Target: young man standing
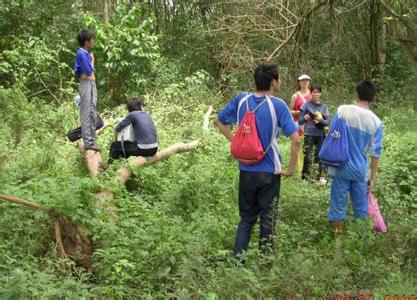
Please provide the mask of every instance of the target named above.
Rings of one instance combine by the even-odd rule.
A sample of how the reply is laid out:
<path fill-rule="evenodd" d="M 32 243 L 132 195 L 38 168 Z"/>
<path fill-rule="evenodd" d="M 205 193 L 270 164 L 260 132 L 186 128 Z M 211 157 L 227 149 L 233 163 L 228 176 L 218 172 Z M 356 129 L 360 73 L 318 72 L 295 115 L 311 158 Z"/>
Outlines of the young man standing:
<path fill-rule="evenodd" d="M 340 229 L 343 225 L 347 209 L 347 193 L 349 193 L 352 203 L 355 219 L 367 219 L 368 209 L 367 192 L 373 190 L 375 184 L 380 155 L 382 150 L 383 130 L 382 122 L 370 109 L 370 104 L 374 99 L 376 92 L 376 87 L 371 81 L 363 80 L 357 84 L 356 89 L 358 100 L 357 104 L 351 105 L 343 105 L 339 107 L 334 117 L 332 122 L 336 122 L 338 118 L 342 117 L 346 120 L 349 149 L 349 160 L 344 166 L 339 168 L 329 167 L 329 173 L 331 177 L 331 185 L 329 219 L 330 224 L 333 229 Z M 371 155 L 371 172 L 369 181 L 367 181 L 368 165 L 367 154 Z"/>
<path fill-rule="evenodd" d="M 291 176 L 295 174 L 297 162 L 297 156 L 301 142 L 297 132 L 298 128 L 294 122 L 288 107 L 284 101 L 272 95 L 280 89 L 280 81 L 277 64 L 272 63 L 262 63 L 255 69 L 254 76 L 257 91 L 253 93 L 242 93 L 236 96 L 217 116 L 216 124 L 228 140 L 232 142 L 233 134 L 227 125 L 239 123 L 247 111 L 246 100 L 250 110 L 255 112 L 258 135 L 266 152 L 265 156 L 258 164 L 252 165 L 240 164 L 239 193 L 239 204 L 240 222 L 238 226 L 235 243 L 233 249 L 234 255 L 239 255 L 247 250 L 252 229 L 259 216 L 260 219 L 260 248 L 264 251 L 273 247 L 273 232 L 275 225 L 275 216 L 280 189 L 281 176 Z M 281 170 L 281 157 L 278 147 L 278 127 L 282 130 L 285 135 L 291 137 L 291 157 L 287 171 Z"/>
<path fill-rule="evenodd" d="M 97 92 L 94 71 L 94 57 L 92 51 L 94 43 L 94 33 L 88 30 L 82 30 L 77 37 L 80 47 L 76 53 L 76 59 L 74 69 L 75 76 L 79 81 L 80 108 L 82 135 L 85 150 L 101 151 L 96 147 L 96 131 L 97 115 L 96 111 L 97 99 Z"/>

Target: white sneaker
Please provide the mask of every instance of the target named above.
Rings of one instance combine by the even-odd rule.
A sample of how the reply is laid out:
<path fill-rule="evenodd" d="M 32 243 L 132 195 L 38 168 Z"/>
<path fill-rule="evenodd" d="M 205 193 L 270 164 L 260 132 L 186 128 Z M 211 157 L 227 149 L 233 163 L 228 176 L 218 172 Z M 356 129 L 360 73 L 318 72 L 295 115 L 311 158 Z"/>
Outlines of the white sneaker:
<path fill-rule="evenodd" d="M 319 184 L 319 185 L 323 186 L 327 184 L 327 180 L 323 177 L 321 177 L 318 182 Z"/>

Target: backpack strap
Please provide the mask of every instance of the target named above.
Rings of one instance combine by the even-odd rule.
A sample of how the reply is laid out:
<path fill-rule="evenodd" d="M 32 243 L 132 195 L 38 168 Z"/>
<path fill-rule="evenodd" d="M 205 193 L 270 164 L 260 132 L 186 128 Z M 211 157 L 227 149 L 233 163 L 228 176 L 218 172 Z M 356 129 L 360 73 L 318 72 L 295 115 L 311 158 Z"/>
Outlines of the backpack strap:
<path fill-rule="evenodd" d="M 278 128 L 277 120 L 274 119 L 273 115 L 275 114 L 276 117 L 276 112 L 274 107 L 269 96 L 268 97 L 267 95 L 265 100 L 269 102 L 268 103 L 270 107 L 271 118 L 272 122 L 272 126 L 273 128 L 270 142 L 266 150 L 265 149 L 265 153 L 267 153 L 271 147 L 274 140 L 275 139 L 276 139 L 279 129 Z"/>
<path fill-rule="evenodd" d="M 256 112 L 267 100 L 269 98 L 265 98 L 261 103 L 256 106 L 256 108 L 251 112 Z M 250 111 L 249 106 L 249 99 L 246 99 L 246 103 L 247 111 Z"/>
<path fill-rule="evenodd" d="M 249 98 L 249 97 L 253 95 L 254 94 L 248 93 L 239 101 L 237 112 L 237 125 L 239 125 L 240 121 L 239 123 L 240 109 L 244 102 L 246 102 Z"/>

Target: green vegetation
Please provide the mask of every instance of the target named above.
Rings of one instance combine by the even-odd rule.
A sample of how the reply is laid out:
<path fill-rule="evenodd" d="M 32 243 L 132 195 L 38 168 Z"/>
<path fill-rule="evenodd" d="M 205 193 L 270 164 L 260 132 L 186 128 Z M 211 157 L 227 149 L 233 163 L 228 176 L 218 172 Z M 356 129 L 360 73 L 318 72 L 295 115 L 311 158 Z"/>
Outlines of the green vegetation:
<path fill-rule="evenodd" d="M 270 12 L 277 24 L 285 25 L 276 9 L 251 1 L 241 5 L 215 1 L 173 1 L 176 9 L 161 1 L 86 1 L 29 1 L 5 0 L 0 5 L 0 193 L 19 196 L 69 216 L 73 222 L 84 225 L 94 244 L 93 268 L 89 271 L 73 265 L 73 271 L 66 271 L 57 255 L 50 217 L 44 212 L 0 201 L 0 299 L 51 298 L 81 298 L 282 299 L 322 299 L 337 291 L 371 289 L 380 298 L 387 294 L 417 294 L 417 134 L 415 104 L 416 76 L 409 56 L 393 32 L 392 23 L 396 21 L 405 35 L 410 34 L 407 24 L 415 26 L 416 6 L 413 1 L 385 1 L 404 16 L 397 21 L 379 2 L 371 0 L 356 8 L 347 1 L 329 1 L 314 9 L 287 44 L 272 58 L 280 64 L 283 75 L 281 97 L 288 101 L 295 88 L 295 77 L 305 71 L 324 87 L 323 98 L 333 111 L 338 104 L 354 101 L 354 83 L 364 76 L 372 77 L 380 89 L 374 111 L 384 120 L 386 136 L 376 194 L 389 231 L 386 235 L 371 233 L 371 224 L 354 223 L 351 215 L 345 233 L 336 240 L 327 223 L 328 187 L 319 188 L 299 180 L 299 176 L 283 180 L 276 237 L 277 251 L 273 257 L 263 257 L 258 253 L 255 234 L 245 266 L 237 265 L 230 253 L 238 220 L 237 201 L 237 168 L 224 138 L 211 124 L 209 133 L 202 129 L 203 118 L 210 104 L 217 110 L 238 91 L 251 89 L 251 72 L 253 65 L 272 54 L 283 37 L 278 34 L 262 39 L 263 18 L 254 18 L 255 36 L 242 30 L 247 24 L 229 16 L 244 16 L 252 6 L 259 15 Z M 76 84 L 72 74 L 76 32 L 85 26 L 97 31 L 96 58 L 100 111 L 109 125 L 97 139 L 106 161 L 115 123 L 125 114 L 124 102 L 128 96 L 143 95 L 157 126 L 161 149 L 180 141 L 202 140 L 204 147 L 138 170 L 123 188 L 111 182 L 118 167 L 126 165 L 126 161 L 118 161 L 96 180 L 90 179 L 81 156 L 76 147 L 66 140 L 66 131 L 79 125 L 78 112 L 73 103 Z M 378 62 L 370 39 L 377 39 L 370 31 L 368 10 L 379 4 L 382 21 L 387 23 L 384 52 L 387 60 Z M 114 192 L 113 204 L 117 209 L 117 221 L 112 223 L 103 209 L 97 206 L 95 195 L 106 186 Z M 276 4 L 286 3 L 285 15 L 294 23 L 293 16 L 305 16 L 311 1 L 269 1 Z M 289 143 L 283 137 L 279 143 L 285 163 L 288 159 Z M 109 25 L 102 22 L 104 11 L 101 3 L 108 3 Z M 330 21 L 338 25 L 333 33 Z M 348 42 L 355 39 L 362 42 L 358 44 Z"/>

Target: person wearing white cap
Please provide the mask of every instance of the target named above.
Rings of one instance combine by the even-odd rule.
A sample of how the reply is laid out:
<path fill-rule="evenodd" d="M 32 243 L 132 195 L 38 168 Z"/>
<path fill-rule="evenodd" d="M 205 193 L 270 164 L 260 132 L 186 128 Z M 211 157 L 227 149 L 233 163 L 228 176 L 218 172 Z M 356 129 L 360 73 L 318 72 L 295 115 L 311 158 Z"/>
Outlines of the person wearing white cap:
<path fill-rule="evenodd" d="M 298 117 L 300 110 L 301 106 L 305 103 L 310 101 L 312 98 L 312 96 L 310 92 L 310 86 L 311 78 L 306 74 L 302 74 L 302 75 L 298 77 L 298 79 L 297 83 L 298 89 L 296 93 L 292 95 L 290 106 L 290 110 L 292 114 L 294 121 L 298 123 Z M 302 126 L 299 131 L 300 136 L 304 135 L 303 134 L 303 131 Z"/>

